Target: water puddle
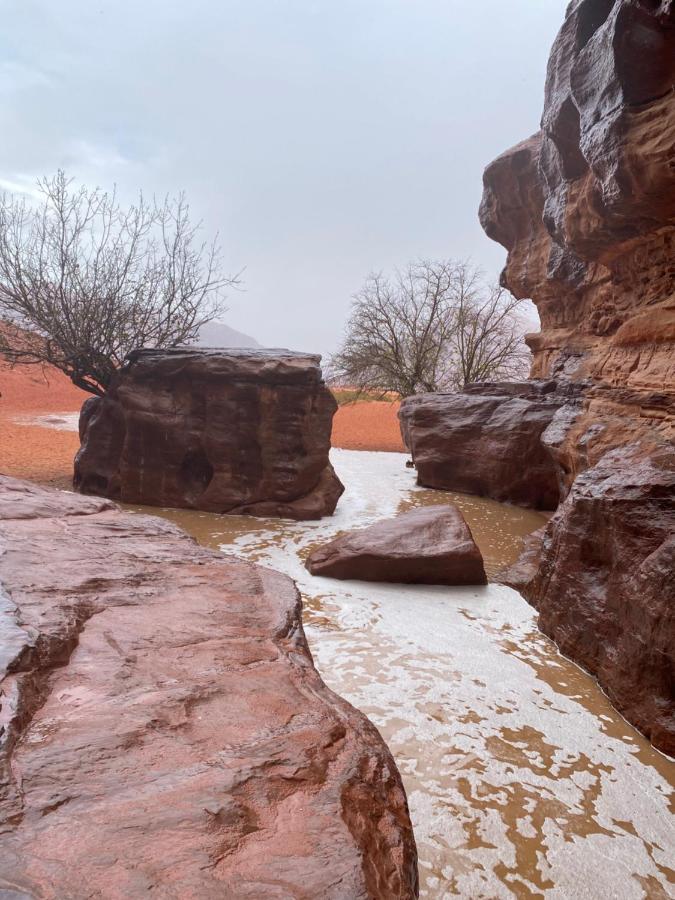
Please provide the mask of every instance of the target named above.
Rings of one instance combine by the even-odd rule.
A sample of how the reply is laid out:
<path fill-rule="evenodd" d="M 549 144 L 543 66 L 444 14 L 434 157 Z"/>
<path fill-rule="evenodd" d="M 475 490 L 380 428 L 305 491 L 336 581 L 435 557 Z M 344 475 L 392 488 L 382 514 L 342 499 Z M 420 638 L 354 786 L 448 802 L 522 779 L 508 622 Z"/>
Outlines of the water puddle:
<path fill-rule="evenodd" d="M 68 431 L 77 432 L 79 425 L 79 412 L 66 412 L 62 413 L 53 413 L 35 416 L 28 416 L 26 415 L 13 417 L 13 421 L 19 425 L 33 426 L 62 431 Z"/>
<path fill-rule="evenodd" d="M 395 756 L 407 788 L 420 859 L 422 898 L 587 898 L 593 900 L 675 897 L 673 806 L 675 765 L 657 752 L 615 712 L 592 679 L 558 653 L 554 645 L 537 631 L 533 610 L 513 590 L 496 584 L 466 588 L 395 586 L 312 578 L 302 564 L 310 548 L 338 533 L 415 506 L 454 501 L 460 506 L 483 552 L 489 575 L 517 558 L 522 537 L 545 522 L 544 516 L 477 498 L 419 489 L 401 454 L 333 450 L 334 466 L 347 489 L 333 518 L 314 523 L 298 523 L 169 510 L 146 510 L 176 522 L 204 544 L 280 570 L 295 578 L 303 595 L 306 632 L 317 667 L 328 685 L 366 713 L 378 727 Z"/>

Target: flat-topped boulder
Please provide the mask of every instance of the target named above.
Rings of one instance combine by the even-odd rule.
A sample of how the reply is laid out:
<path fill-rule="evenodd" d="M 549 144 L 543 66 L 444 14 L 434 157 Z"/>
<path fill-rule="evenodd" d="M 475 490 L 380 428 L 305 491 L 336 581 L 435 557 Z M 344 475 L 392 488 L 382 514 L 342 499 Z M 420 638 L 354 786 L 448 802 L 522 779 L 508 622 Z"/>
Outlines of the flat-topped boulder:
<path fill-rule="evenodd" d="M 343 489 L 328 459 L 332 422 L 337 405 L 322 378 L 319 356 L 285 350 L 176 348 L 168 350 L 139 350 L 132 353 L 103 398 L 92 398 L 83 405 L 80 422 L 81 449 L 76 457 L 74 483 L 79 492 L 101 495 L 129 503 L 199 509 L 219 513 L 313 519 L 332 514 Z"/>
<path fill-rule="evenodd" d="M 482 556 L 460 511 L 454 505 L 448 505 L 414 509 L 360 530 L 346 533 L 314 551 L 307 559 L 306 566 L 311 574 L 334 578 L 384 582 L 456 585 L 486 584 L 486 578 Z"/>
<path fill-rule="evenodd" d="M 541 509 L 555 509 L 560 499 L 560 473 L 555 461 L 541 438 L 560 409 L 567 405 L 572 409 L 582 387 L 546 380 L 503 384 L 485 383 L 471 385 L 458 393 L 434 393 L 412 396 L 403 401 L 399 413 L 403 438 L 412 455 L 420 485 L 437 489 L 457 491 L 491 497 L 496 500 Z"/>
<path fill-rule="evenodd" d="M 223 898 L 302 897 L 412 900 L 417 894 L 416 852 L 404 790 L 395 763 L 376 729 L 361 713 L 327 689 L 313 665 L 302 628 L 301 601 L 293 582 L 283 575 L 202 548 L 165 520 L 122 512 L 107 502 L 45 490 L 0 476 L 0 896 L 53 900 L 101 897 Z"/>

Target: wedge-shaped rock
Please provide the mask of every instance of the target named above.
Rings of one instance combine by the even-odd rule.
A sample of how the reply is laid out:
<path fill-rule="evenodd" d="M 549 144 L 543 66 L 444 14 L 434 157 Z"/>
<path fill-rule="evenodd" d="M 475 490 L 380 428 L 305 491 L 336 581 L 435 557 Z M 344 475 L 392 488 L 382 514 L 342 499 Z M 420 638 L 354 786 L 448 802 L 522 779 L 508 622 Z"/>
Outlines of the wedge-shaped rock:
<path fill-rule="evenodd" d="M 364 529 L 344 534 L 311 554 L 306 563 L 309 573 L 334 578 L 386 582 L 457 585 L 484 584 L 486 579 L 482 556 L 460 511 L 451 504 L 412 510 L 392 518 L 378 522 Z"/>
<path fill-rule="evenodd" d="M 412 898 L 417 896 L 416 854 L 405 795 L 394 761 L 375 728 L 364 716 L 326 688 L 313 665 L 302 628 L 300 599 L 293 583 L 284 575 L 202 549 L 183 532 L 161 519 L 124 514 L 110 503 L 41 489 L 0 476 L 0 896 L 53 900 L 91 898 L 267 898 Z"/>

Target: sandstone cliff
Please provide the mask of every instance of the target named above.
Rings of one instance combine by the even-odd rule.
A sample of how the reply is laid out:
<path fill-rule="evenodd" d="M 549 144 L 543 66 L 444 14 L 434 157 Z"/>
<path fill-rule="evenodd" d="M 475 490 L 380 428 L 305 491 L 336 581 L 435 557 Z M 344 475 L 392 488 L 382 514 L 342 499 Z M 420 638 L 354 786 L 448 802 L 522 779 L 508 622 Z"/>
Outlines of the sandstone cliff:
<path fill-rule="evenodd" d="M 530 542 L 521 563 L 505 577 L 539 609 L 539 625 L 571 657 L 593 672 L 622 713 L 665 751 L 675 754 L 675 618 L 673 441 L 675 437 L 675 4 L 669 0 L 572 0 L 550 56 L 540 132 L 503 154 L 486 168 L 480 218 L 487 233 L 509 251 L 501 282 L 517 296 L 536 302 L 542 331 L 527 338 L 533 353 L 532 388 L 524 393 L 521 385 L 474 385 L 452 399 L 413 397 L 401 406 L 402 431 L 417 463 L 420 483 L 486 494 L 519 503 L 546 506 L 553 480 L 563 503 L 544 532 Z"/>
<path fill-rule="evenodd" d="M 600 442 L 592 464 L 609 448 L 626 443 L 625 427 L 633 438 L 652 429 L 663 440 L 673 440 L 675 425 L 675 6 L 671 3 L 640 0 L 578 0 L 570 5 L 564 24 L 554 44 L 548 67 L 541 132 L 497 158 L 486 170 L 480 217 L 487 234 L 507 247 L 508 257 L 502 281 L 516 296 L 531 298 L 538 307 L 542 332 L 528 337 L 534 358 L 532 374 L 537 377 L 563 377 L 590 382 L 581 430 L 604 417 L 604 434 L 588 438 L 586 444 Z M 573 449 L 569 463 L 581 471 L 589 461 L 576 462 Z M 580 439 L 579 429 L 570 438 L 571 447 Z"/>
<path fill-rule="evenodd" d="M 337 404 L 321 378 L 320 358 L 282 350 L 205 350 L 182 348 L 171 350 L 142 350 L 132 353 L 104 398 L 91 398 L 83 407 L 80 423 L 81 449 L 76 457 L 74 484 L 78 490 L 132 503 L 199 509 L 220 513 L 312 519 L 332 514 L 343 489 L 328 460 L 332 420 Z"/>
<path fill-rule="evenodd" d="M 596 675 L 615 706 L 661 750 L 675 757 L 675 696 L 673 678 L 675 663 L 675 450 L 664 445 L 653 451 L 638 444 L 614 450 L 576 479 L 567 498 L 540 537 L 543 542 L 538 549 L 536 539 L 517 566 L 523 577 L 519 589 L 539 612 L 539 628 L 554 639 L 562 652 Z M 534 547 L 536 565 L 526 572 L 528 559 Z"/>
<path fill-rule="evenodd" d="M 394 762 L 377 731 L 364 716 L 327 689 L 315 669 L 302 630 L 300 601 L 294 585 L 286 576 L 203 549 L 165 520 L 122 513 L 109 501 L 50 491 L 0 475 L 0 895 L 43 898 L 134 897 L 151 892 L 166 898 L 278 897 L 411 898 L 417 896 L 416 852 L 404 791 Z"/>
<path fill-rule="evenodd" d="M 596 675 L 617 707 L 661 749 L 675 755 L 675 548 L 675 281 L 675 4 L 637 0 L 583 0 L 571 4 L 549 61 L 541 132 L 500 157 L 486 169 L 480 215 L 485 230 L 509 250 L 502 281 L 515 295 L 535 300 L 543 329 L 528 339 L 534 354 L 533 375 L 577 383 L 581 392 L 576 402 L 562 406 L 541 439 L 558 471 L 564 502 L 543 534 L 540 549 L 533 540 L 514 578 L 539 612 L 539 626 L 570 656 Z"/>

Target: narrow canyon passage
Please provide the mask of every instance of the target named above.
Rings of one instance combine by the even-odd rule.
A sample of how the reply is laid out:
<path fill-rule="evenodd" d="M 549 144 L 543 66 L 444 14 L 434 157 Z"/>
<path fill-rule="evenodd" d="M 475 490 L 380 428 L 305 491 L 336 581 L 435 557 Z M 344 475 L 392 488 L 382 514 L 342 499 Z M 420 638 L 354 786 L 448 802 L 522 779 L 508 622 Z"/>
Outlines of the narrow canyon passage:
<path fill-rule="evenodd" d="M 675 856 L 672 816 L 675 767 L 615 712 L 593 680 L 559 654 L 552 643 L 537 631 L 534 611 L 513 590 L 493 583 L 484 588 L 418 587 L 335 581 L 309 576 L 302 562 L 313 546 L 335 534 L 420 504 L 458 502 L 483 552 L 489 576 L 516 557 L 521 537 L 545 521 L 540 514 L 476 498 L 419 489 L 401 454 L 333 450 L 331 459 L 347 490 L 334 517 L 315 522 L 295 523 L 169 510 L 159 512 L 192 533 L 202 543 L 285 572 L 297 581 L 304 598 L 306 632 L 317 666 L 327 684 L 371 717 L 389 744 L 406 783 L 420 857 L 421 896 L 489 898 L 666 898 L 675 892 L 675 874 L 668 866 Z"/>

